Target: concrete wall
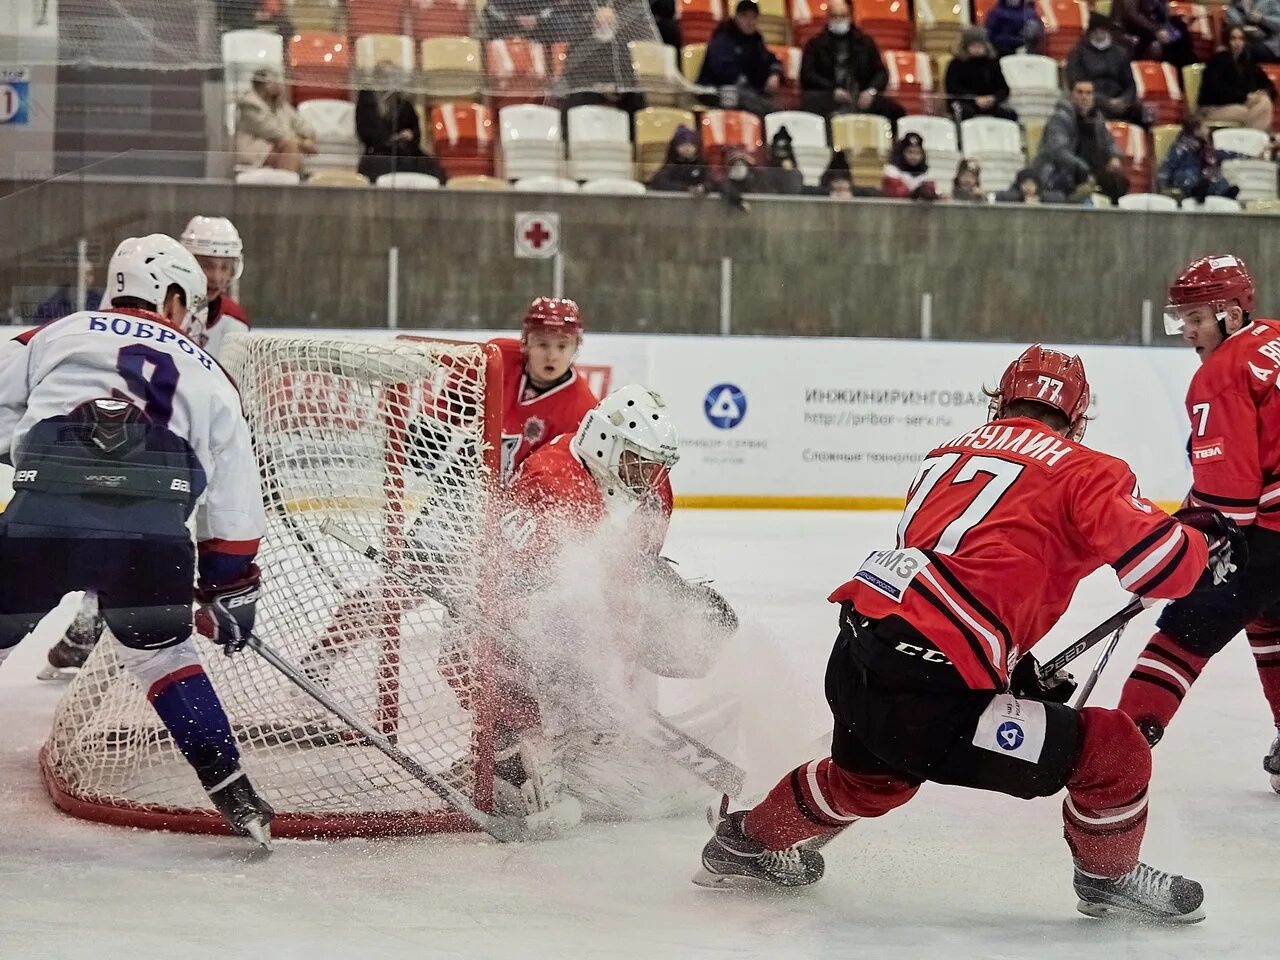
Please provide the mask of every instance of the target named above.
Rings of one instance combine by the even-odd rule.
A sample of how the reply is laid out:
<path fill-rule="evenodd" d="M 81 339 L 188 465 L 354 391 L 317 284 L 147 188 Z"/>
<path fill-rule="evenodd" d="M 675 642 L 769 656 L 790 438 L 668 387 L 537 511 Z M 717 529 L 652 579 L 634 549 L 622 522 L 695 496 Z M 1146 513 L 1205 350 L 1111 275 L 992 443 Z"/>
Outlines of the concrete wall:
<path fill-rule="evenodd" d="M 551 288 L 552 263 L 513 257 L 513 218 L 517 211 L 555 210 L 562 216 L 565 294 L 581 300 L 594 330 L 716 333 L 720 326 L 721 257 L 732 258 L 732 332 L 754 334 L 918 336 L 921 293 L 933 294 L 933 336 L 948 339 L 1138 342 L 1143 299 L 1161 306 L 1170 275 L 1192 255 L 1218 250 L 1236 251 L 1252 264 L 1264 313 L 1279 308 L 1280 219 L 1268 216 L 1164 214 L 1066 208 L 1035 209 L 757 198 L 745 214 L 713 198 L 553 196 L 178 184 L 62 181 L 0 190 L 0 303 L 11 303 L 13 290 L 71 281 L 76 240 L 86 236 L 93 254 L 105 258 L 118 238 L 157 230 L 177 233 L 193 211 L 231 216 L 245 238 L 249 261 L 241 286 L 242 299 L 259 322 L 279 325 L 375 327 L 387 322 L 387 248 L 400 248 L 399 322 L 402 327 L 493 327 L 513 321 L 530 297 Z"/>

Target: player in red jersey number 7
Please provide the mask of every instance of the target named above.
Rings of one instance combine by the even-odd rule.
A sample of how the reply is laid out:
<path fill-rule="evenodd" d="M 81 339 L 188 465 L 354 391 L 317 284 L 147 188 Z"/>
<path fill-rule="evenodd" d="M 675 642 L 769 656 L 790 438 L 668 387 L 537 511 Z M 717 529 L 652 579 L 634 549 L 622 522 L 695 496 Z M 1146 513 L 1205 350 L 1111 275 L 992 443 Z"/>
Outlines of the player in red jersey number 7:
<path fill-rule="evenodd" d="M 1186 266 L 1170 287 L 1165 328 L 1194 348 L 1202 361 L 1187 389 L 1186 406 L 1191 428 L 1189 448 L 1193 480 L 1187 503 L 1217 508 L 1248 532 L 1249 565 L 1231 591 L 1192 596 L 1167 606 L 1157 623 L 1158 630 L 1140 656 L 1121 696 L 1120 707 L 1132 716 L 1152 744 L 1157 743 L 1208 660 L 1242 630 L 1246 631 L 1278 735 L 1263 763 L 1275 790 L 1280 791 L 1280 450 L 1280 322 L 1252 317 L 1255 297 L 1253 281 L 1244 262 L 1232 255 L 1202 257 Z"/>
<path fill-rule="evenodd" d="M 925 780 L 1032 798 L 1067 792 L 1062 812 L 1081 911 L 1091 916 L 1115 914 L 1165 922 L 1188 922 L 1203 918 L 1201 885 L 1148 867 L 1137 859 L 1145 825 L 1151 764 L 1149 747 L 1131 719 L 1119 710 L 1064 705 L 1075 687 L 1067 677 L 1043 686 L 1030 650 L 1064 613 L 1079 582 L 1103 564 L 1113 566 L 1124 588 L 1143 597 L 1174 598 L 1230 580 L 1239 534 L 1232 523 L 1213 510 L 1199 509 L 1175 520 L 1140 495 L 1133 473 L 1123 462 L 1082 445 L 1089 389 L 1080 359 L 1033 345 L 1006 370 L 991 401 L 992 420 L 928 452 L 910 489 L 894 547 L 871 553 L 854 576 L 828 598 L 840 606 L 839 632 L 826 672 L 826 695 L 835 719 L 831 754 L 792 770 L 754 809 L 727 813 L 727 801 L 695 882 L 711 887 L 755 883 L 794 886 L 815 882 L 823 874 L 822 856 L 804 841 L 832 836 L 862 818 L 882 816 L 910 800 Z"/>

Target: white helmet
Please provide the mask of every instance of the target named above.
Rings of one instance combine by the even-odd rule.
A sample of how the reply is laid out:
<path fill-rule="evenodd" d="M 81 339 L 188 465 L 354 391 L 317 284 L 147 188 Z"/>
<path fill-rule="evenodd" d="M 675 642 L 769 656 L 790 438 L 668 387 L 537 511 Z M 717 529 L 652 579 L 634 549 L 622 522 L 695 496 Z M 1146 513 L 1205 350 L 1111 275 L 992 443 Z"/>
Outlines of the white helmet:
<path fill-rule="evenodd" d="M 630 511 L 646 494 L 652 492 L 653 475 L 642 465 L 655 464 L 664 472 L 669 471 L 679 459 L 677 431 L 659 394 L 634 383 L 614 391 L 585 416 L 573 440 L 572 450 L 585 463 L 603 494 L 607 508 Z"/>
<path fill-rule="evenodd" d="M 128 238 L 119 244 L 108 265 L 108 282 L 107 306 L 114 305 L 118 299 L 132 297 L 153 305 L 157 312 L 161 312 L 170 285 L 177 285 L 184 293 L 187 312 L 180 325 L 182 332 L 192 339 L 199 339 L 203 333 L 207 315 L 207 280 L 195 257 L 173 238 L 159 233 L 140 238 Z"/>
<path fill-rule="evenodd" d="M 181 244 L 194 255 L 233 259 L 237 262 L 232 279 L 239 279 L 243 270 L 243 244 L 237 229 L 229 219 L 222 217 L 211 217 L 196 215 L 188 222 L 181 236 Z"/>

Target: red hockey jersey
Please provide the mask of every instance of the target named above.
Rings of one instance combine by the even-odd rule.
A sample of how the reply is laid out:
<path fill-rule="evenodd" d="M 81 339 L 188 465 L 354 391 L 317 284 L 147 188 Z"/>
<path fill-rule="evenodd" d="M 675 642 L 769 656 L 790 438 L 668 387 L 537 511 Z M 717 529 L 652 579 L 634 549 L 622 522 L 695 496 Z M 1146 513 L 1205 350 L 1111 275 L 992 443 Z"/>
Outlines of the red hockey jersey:
<path fill-rule="evenodd" d="M 1191 425 L 1189 449 L 1193 474 L 1191 502 L 1215 507 L 1244 527 L 1255 523 L 1269 530 L 1280 530 L 1280 378 L 1280 321 L 1258 319 L 1229 337 L 1209 355 L 1193 376 L 1186 395 L 1186 406 Z"/>
<path fill-rule="evenodd" d="M 873 552 L 854 577 L 830 595 L 831 602 L 851 601 L 862 615 L 876 620 L 895 615 L 911 623 L 950 659 L 971 689 L 1005 689 L 1012 664 L 1047 633 L 1066 609 L 1079 582 L 1103 564 L 1112 565 L 1125 589 L 1144 596 L 1173 599 L 1190 592 L 1208 563 L 1205 536 L 1178 523 L 1139 493 L 1134 475 L 1122 461 L 1070 441 L 1033 419 L 1015 418 L 989 423 L 938 447 L 926 456 L 912 485 L 898 529 L 896 549 Z"/>
<path fill-rule="evenodd" d="M 523 351 L 520 340 L 512 338 L 497 338 L 489 342 L 501 350 L 503 363 L 502 477 L 507 480 L 532 452 L 562 434 L 574 434 L 585 415 L 599 402 L 577 370 L 571 370 L 568 381 L 539 394 L 531 388 L 525 375 Z"/>
<path fill-rule="evenodd" d="M 250 321 L 242 306 L 227 294 L 223 294 L 210 301 L 206 328 L 201 345 L 216 359 L 221 357 L 222 346 L 227 334 L 234 332 L 248 332 L 251 327 Z"/>

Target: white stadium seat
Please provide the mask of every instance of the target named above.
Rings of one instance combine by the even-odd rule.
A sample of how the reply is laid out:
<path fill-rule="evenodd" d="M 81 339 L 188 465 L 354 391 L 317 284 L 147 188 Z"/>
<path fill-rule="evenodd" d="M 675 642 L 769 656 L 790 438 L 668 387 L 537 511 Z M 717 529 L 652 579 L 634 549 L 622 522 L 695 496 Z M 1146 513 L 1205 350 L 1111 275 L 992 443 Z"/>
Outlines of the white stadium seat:
<path fill-rule="evenodd" d="M 417 190 L 438 190 L 441 185 L 439 179 L 431 175 L 414 172 L 399 171 L 381 175 L 375 182 L 376 187 L 386 189 Z"/>
<path fill-rule="evenodd" d="M 559 177 L 563 172 L 563 145 L 561 137 L 561 113 L 554 108 L 531 104 L 504 106 L 499 112 L 499 135 L 506 180 L 515 180 L 538 176 Z"/>
<path fill-rule="evenodd" d="M 832 157 L 832 151 L 827 135 L 826 122 L 818 115 L 802 111 L 778 111 L 764 117 L 766 145 L 771 143 L 779 130 L 785 127 L 792 140 L 792 145 L 798 167 L 807 186 L 817 186 Z"/>

